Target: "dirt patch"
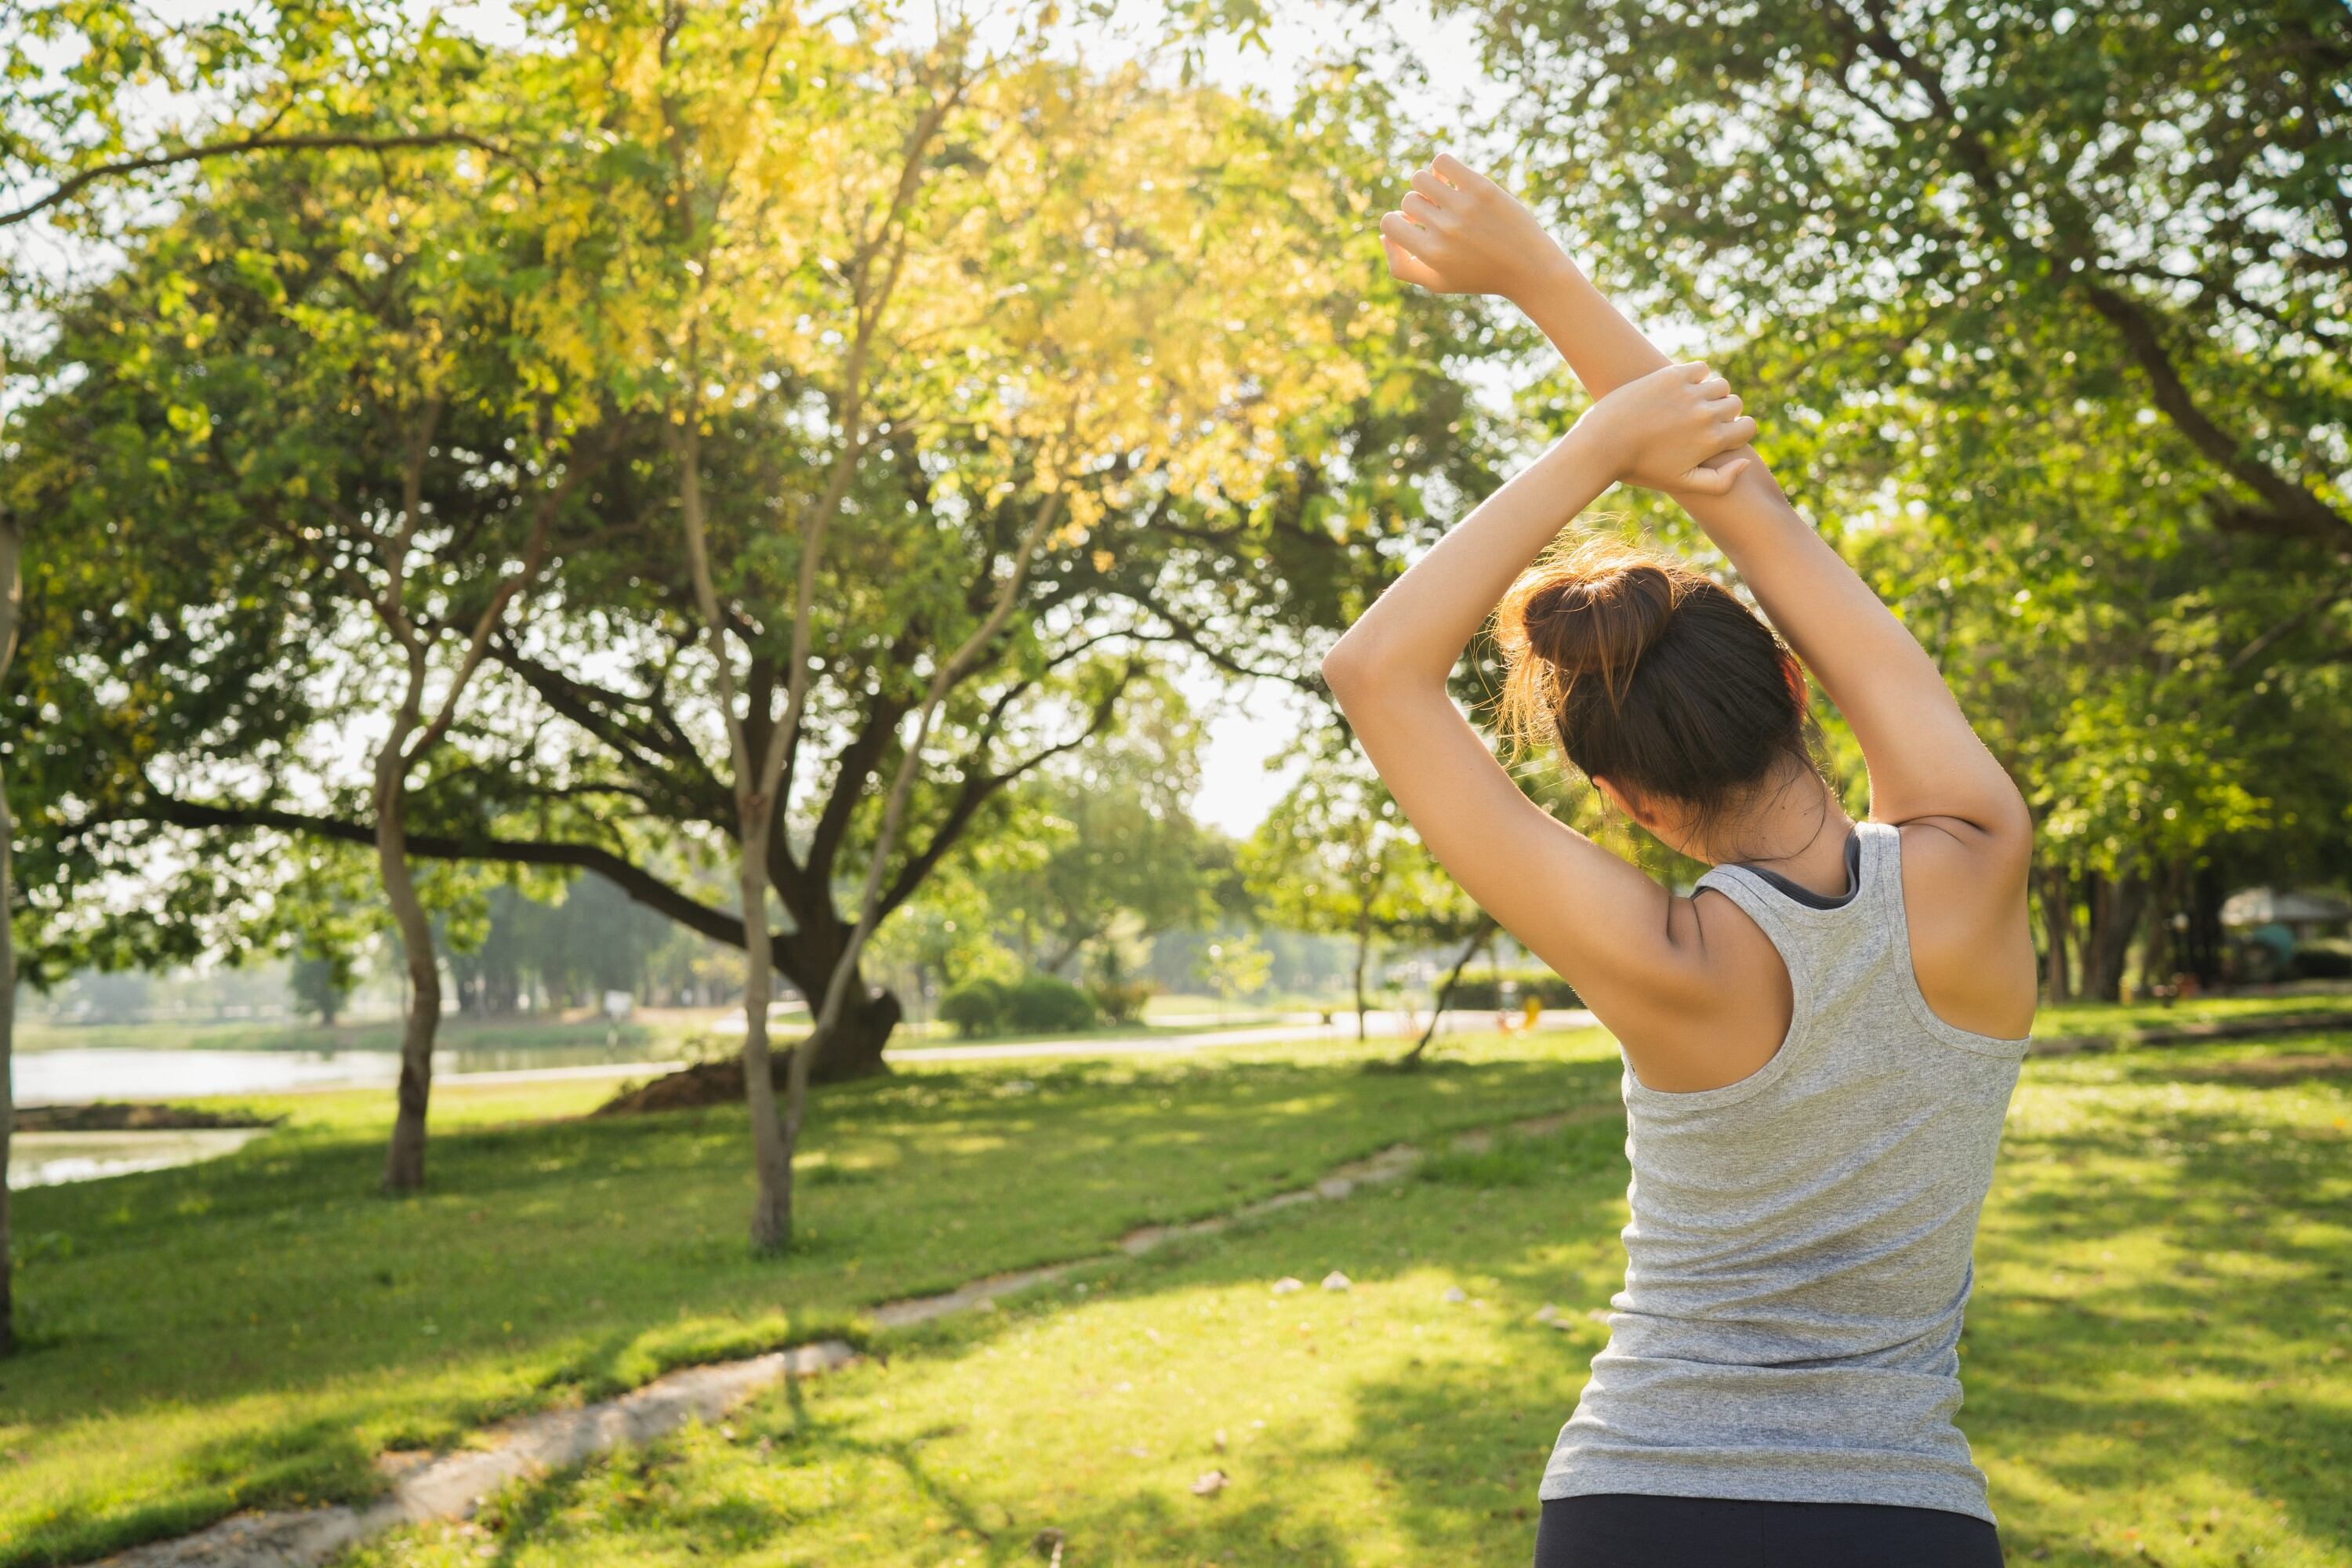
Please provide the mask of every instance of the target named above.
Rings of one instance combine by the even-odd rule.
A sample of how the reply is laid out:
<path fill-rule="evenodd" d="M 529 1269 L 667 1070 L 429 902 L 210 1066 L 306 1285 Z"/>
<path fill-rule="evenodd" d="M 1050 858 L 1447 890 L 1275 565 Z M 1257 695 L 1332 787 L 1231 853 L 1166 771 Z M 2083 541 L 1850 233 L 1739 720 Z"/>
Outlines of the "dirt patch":
<path fill-rule="evenodd" d="M 2229 1082 L 2256 1087 L 2273 1087 L 2316 1079 L 2352 1079 L 2352 1053 L 2298 1053 L 2205 1064 L 2176 1069 L 2162 1076 L 2188 1080 Z"/>
<path fill-rule="evenodd" d="M 642 1083 L 628 1086 L 589 1113 L 592 1117 L 607 1117 L 742 1103 L 747 1097 L 740 1058 L 728 1058 L 691 1065 Z M 774 1062 L 776 1086 L 782 1091 L 783 1058 L 780 1056 Z"/>
<path fill-rule="evenodd" d="M 19 1108 L 15 1111 L 15 1130 L 28 1132 L 99 1132 L 275 1127 L 283 1122 L 285 1117 L 263 1117 L 247 1113 L 211 1111 L 165 1104 L 100 1101 L 88 1104 Z"/>

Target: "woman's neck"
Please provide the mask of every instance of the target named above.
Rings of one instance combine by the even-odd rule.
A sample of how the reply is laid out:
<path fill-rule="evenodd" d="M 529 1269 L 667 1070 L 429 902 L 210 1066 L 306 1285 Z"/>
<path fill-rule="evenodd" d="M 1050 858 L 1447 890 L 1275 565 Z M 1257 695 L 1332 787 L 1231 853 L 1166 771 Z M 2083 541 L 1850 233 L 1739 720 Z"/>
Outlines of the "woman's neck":
<path fill-rule="evenodd" d="M 1736 853 L 1724 856 L 1724 861 L 1768 868 L 1802 888 L 1830 899 L 1850 891 L 1845 847 L 1855 826 L 1825 783 L 1809 767 L 1786 787 L 1772 790 L 1727 837 Z"/>

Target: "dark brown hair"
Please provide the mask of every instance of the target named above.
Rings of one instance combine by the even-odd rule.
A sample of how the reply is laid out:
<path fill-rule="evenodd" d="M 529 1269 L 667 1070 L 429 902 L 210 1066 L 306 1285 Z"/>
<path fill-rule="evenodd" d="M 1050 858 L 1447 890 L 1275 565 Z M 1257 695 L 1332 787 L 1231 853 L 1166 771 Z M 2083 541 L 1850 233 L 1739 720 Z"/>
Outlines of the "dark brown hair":
<path fill-rule="evenodd" d="M 1498 609 L 1496 636 L 1508 671 L 1499 705 L 1502 733 L 1523 754 L 1556 733 L 1570 761 L 1589 777 L 1605 777 L 1634 801 L 1664 797 L 1707 824 L 1745 799 L 1786 758 L 1813 768 L 1818 734 L 1810 716 L 1802 671 L 1794 656 L 1756 614 L 1716 581 L 1677 562 L 1659 559 L 1612 537 L 1565 539 L 1515 582 Z"/>

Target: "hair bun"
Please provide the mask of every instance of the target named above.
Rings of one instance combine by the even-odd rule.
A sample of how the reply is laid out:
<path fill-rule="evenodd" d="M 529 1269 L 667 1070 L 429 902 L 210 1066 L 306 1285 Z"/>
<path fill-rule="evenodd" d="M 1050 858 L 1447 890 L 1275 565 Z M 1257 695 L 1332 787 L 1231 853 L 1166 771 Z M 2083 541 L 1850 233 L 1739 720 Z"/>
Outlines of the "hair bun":
<path fill-rule="evenodd" d="M 1614 701 L 1621 701 L 1641 659 L 1668 632 L 1679 595 L 1675 577 L 1657 563 L 1612 542 L 1606 549 L 1580 551 L 1564 561 L 1538 568 L 1518 596 L 1518 615 L 1528 650 L 1552 667 L 1562 688 L 1596 677 Z"/>

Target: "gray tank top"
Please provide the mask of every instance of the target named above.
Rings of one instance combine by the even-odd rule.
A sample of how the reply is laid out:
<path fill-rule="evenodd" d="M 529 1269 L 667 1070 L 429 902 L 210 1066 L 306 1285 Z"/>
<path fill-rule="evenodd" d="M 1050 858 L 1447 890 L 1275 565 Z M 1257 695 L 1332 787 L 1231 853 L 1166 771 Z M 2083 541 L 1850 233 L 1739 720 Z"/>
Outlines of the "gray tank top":
<path fill-rule="evenodd" d="M 1717 866 L 1696 884 L 1731 898 L 1758 922 L 1787 963 L 1794 1016 L 1778 1053 L 1750 1076 L 1717 1089 L 1665 1093 L 1640 1084 L 1627 1058 L 1622 1080 L 1632 1173 L 1624 1288 L 1612 1298 L 1611 1337 L 1557 1443 L 1539 1489 L 1542 1500 L 1606 1492 L 1921 1506 L 1994 1519 L 1984 1479 L 1953 1418 L 1961 1405 L 1958 1342 L 1973 1279 L 1972 1242 L 2027 1039 L 2003 1040 L 1952 1027 L 1931 1012 L 1912 974 L 1895 826 L 1864 821 L 1849 847 L 1852 892 L 1833 902 L 1748 867 Z"/>

